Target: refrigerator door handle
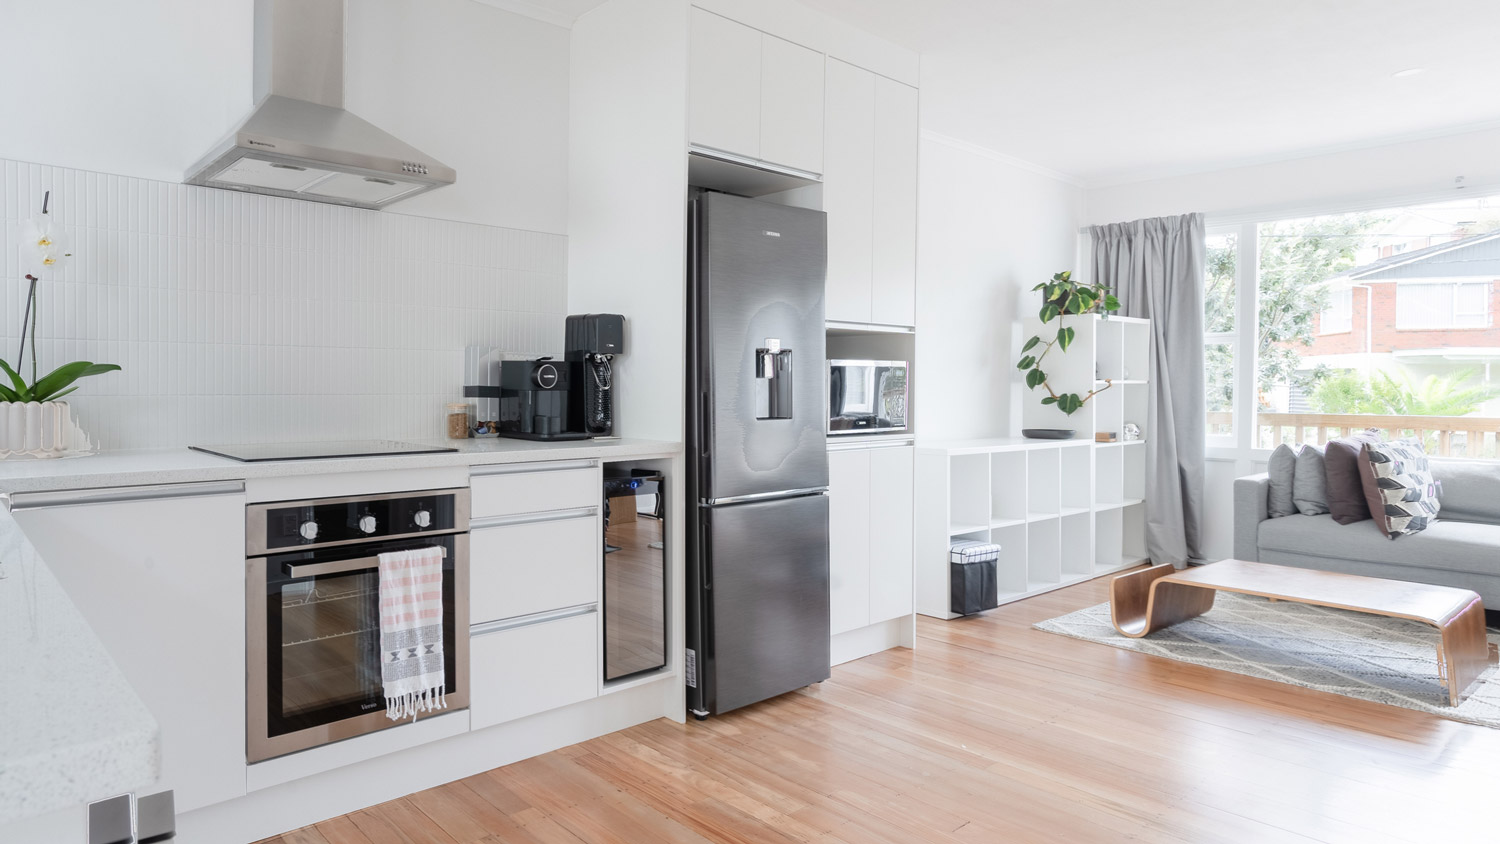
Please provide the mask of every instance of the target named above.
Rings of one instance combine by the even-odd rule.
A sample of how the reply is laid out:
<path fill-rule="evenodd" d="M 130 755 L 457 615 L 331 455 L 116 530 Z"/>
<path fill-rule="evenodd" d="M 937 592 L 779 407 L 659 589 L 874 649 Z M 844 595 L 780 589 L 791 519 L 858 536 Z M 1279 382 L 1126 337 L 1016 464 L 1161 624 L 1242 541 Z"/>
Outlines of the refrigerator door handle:
<path fill-rule="evenodd" d="M 809 488 L 780 491 L 702 500 L 700 504 L 706 507 L 713 507 L 776 499 L 816 495 L 828 495 L 828 487 Z"/>

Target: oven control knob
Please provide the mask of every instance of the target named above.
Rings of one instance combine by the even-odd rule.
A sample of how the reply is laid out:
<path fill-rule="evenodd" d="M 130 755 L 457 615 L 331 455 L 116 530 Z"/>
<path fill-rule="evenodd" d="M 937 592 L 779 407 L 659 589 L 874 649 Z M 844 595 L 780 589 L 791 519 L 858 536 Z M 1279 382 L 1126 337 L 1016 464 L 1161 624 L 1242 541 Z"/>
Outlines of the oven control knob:
<path fill-rule="evenodd" d="M 430 512 L 425 509 L 419 509 L 413 515 L 413 520 L 416 526 L 423 528 L 429 527 L 432 521 Z"/>
<path fill-rule="evenodd" d="M 376 517 L 370 514 L 366 514 L 361 516 L 358 522 L 358 526 L 361 531 L 366 534 L 370 534 L 374 533 L 377 527 L 377 522 Z"/>
<path fill-rule="evenodd" d="M 317 538 L 319 529 L 316 521 L 309 519 L 301 524 L 299 528 L 300 535 L 306 540 L 311 541 Z"/>

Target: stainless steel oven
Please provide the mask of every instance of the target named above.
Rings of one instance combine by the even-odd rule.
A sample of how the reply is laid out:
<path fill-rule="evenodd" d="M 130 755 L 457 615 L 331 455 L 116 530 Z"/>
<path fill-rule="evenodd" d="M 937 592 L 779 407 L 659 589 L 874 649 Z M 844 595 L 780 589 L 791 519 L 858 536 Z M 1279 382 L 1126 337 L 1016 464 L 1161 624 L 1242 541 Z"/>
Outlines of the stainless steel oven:
<path fill-rule="evenodd" d="M 256 504 L 247 507 L 247 760 L 252 763 L 406 723 L 387 718 L 381 676 L 378 554 L 434 546 L 445 549 L 443 573 L 443 647 L 447 708 L 435 714 L 465 709 L 469 704 L 469 489 L 462 488 Z"/>

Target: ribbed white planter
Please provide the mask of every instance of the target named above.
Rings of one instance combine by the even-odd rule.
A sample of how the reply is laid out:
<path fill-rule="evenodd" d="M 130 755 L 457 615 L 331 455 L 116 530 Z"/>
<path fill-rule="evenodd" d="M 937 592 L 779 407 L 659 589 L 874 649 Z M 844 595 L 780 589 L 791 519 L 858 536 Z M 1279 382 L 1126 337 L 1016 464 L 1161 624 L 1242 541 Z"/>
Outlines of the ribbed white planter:
<path fill-rule="evenodd" d="M 89 441 L 72 419 L 70 406 L 66 401 L 0 403 L 0 458 L 15 458 L 20 457 L 39 458 L 60 457 L 89 451 Z"/>

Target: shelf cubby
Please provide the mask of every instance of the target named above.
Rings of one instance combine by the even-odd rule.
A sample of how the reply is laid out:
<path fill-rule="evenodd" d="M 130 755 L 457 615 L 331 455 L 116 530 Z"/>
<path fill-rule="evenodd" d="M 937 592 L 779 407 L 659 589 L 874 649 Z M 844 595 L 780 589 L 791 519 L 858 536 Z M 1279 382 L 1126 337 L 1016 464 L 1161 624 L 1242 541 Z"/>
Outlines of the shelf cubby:
<path fill-rule="evenodd" d="M 1123 564 L 1147 558 L 1145 531 L 1146 524 L 1145 503 L 1138 503 L 1124 507 L 1118 511 L 1121 515 L 1122 527 L 1122 536 L 1120 544 Z"/>
<path fill-rule="evenodd" d="M 1148 437 L 1149 389 L 1147 382 L 1130 382 L 1118 386 L 1120 393 L 1121 417 L 1118 429 L 1120 440 L 1124 441 L 1124 423 L 1133 423 L 1140 429 L 1142 438 Z"/>
<path fill-rule="evenodd" d="M 1057 583 L 1061 580 L 1061 544 L 1059 520 L 1054 519 L 1027 524 L 1027 558 L 1028 590 L 1032 591 Z"/>
<path fill-rule="evenodd" d="M 1092 449 L 1087 446 L 1073 446 L 1060 449 L 1060 474 L 1059 472 L 1061 513 L 1085 512 L 1091 508 L 1093 495 L 1093 482 Z"/>
<path fill-rule="evenodd" d="M 1095 471 L 1095 506 L 1117 505 L 1124 500 L 1124 455 L 1126 450 L 1122 448 L 1094 449 Z"/>
<path fill-rule="evenodd" d="M 1122 509 L 1116 508 L 1097 512 L 1095 516 L 1094 535 L 1094 563 L 1097 570 L 1106 571 L 1120 567 L 1123 558 L 1122 545 Z"/>
<path fill-rule="evenodd" d="M 1026 459 L 1026 505 L 1029 519 L 1058 515 L 1061 505 L 1061 448 L 1054 447 L 1029 450 L 1023 453 Z"/>
<path fill-rule="evenodd" d="M 1026 451 L 1007 451 L 990 454 L 991 514 L 991 526 L 1002 526 L 1006 524 L 1026 521 L 1028 514 L 1028 484 Z"/>
<path fill-rule="evenodd" d="M 1152 378 L 1150 348 L 1150 324 L 1148 320 L 1128 319 L 1115 321 L 1122 329 L 1123 350 L 1122 355 L 1123 369 L 1121 378 L 1146 382 Z"/>
<path fill-rule="evenodd" d="M 1124 359 L 1123 350 L 1124 338 L 1123 323 L 1115 319 L 1098 319 L 1096 323 L 1095 342 L 1095 357 L 1097 365 L 1095 369 L 1095 378 L 1119 380 L 1124 378 Z"/>
<path fill-rule="evenodd" d="M 1123 475 L 1123 501 L 1143 501 L 1145 497 L 1146 449 L 1142 447 L 1117 449 L 1122 461 Z"/>
<path fill-rule="evenodd" d="M 1022 594 L 1027 591 L 1029 579 L 1027 560 L 1027 527 L 1023 523 L 992 531 L 991 541 L 1002 547 L 997 562 L 997 591 L 1001 596 Z"/>
<path fill-rule="evenodd" d="M 1060 523 L 1060 549 L 1061 571 L 1065 579 L 1092 574 L 1094 566 L 1094 553 L 1092 524 L 1093 518 L 1088 512 L 1061 517 Z"/>
<path fill-rule="evenodd" d="M 991 520 L 989 500 L 990 488 L 990 462 L 987 454 L 957 456 L 952 461 L 950 475 L 950 530 L 950 535 L 971 532 L 976 529 L 988 530 Z"/>

